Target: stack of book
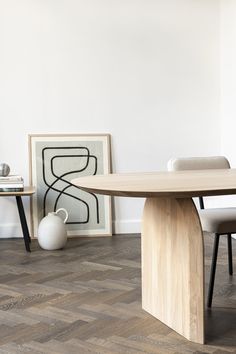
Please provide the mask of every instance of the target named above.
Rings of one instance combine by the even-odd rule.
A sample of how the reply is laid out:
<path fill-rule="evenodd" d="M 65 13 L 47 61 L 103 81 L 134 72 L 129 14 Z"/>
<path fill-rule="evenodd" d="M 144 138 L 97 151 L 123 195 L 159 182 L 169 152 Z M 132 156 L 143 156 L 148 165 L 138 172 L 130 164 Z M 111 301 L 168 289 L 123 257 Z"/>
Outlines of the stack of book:
<path fill-rule="evenodd" d="M 0 177 L 0 192 L 12 192 L 23 191 L 24 189 L 24 181 L 22 177 L 23 176 L 15 175 L 9 175 L 5 177 L 1 176 Z"/>

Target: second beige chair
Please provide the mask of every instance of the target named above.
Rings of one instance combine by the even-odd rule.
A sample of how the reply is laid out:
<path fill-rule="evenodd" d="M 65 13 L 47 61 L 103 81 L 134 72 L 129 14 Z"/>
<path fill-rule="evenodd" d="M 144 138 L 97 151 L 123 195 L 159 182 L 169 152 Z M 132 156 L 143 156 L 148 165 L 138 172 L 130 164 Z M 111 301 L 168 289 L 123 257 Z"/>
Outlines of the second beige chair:
<path fill-rule="evenodd" d="M 215 277 L 217 257 L 218 251 L 219 241 L 220 235 L 227 235 L 228 247 L 228 260 L 229 274 L 233 275 L 232 246 L 232 241 L 231 234 L 236 232 L 236 208 L 222 208 L 204 209 L 203 197 L 199 198 L 200 207 L 199 214 L 203 231 L 204 231 L 216 234 L 215 235 L 212 260 L 207 301 L 207 306 L 211 308 Z M 171 159 L 168 163 L 168 170 L 171 171 L 194 170 L 217 169 L 229 169 L 230 167 L 229 161 L 224 156 L 217 156 L 215 157 L 200 157 L 178 158 Z"/>

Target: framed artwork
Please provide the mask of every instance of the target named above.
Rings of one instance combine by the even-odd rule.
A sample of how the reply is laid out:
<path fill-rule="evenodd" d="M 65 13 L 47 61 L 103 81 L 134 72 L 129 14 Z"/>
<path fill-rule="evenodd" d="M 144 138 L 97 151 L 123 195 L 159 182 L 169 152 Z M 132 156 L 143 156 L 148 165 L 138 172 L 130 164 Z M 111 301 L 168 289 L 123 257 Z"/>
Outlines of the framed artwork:
<path fill-rule="evenodd" d="M 68 236 L 111 236 L 111 200 L 109 196 L 98 195 L 83 191 L 78 187 L 73 185 L 70 181 L 75 178 L 89 175 L 106 174 L 111 173 L 110 152 L 110 135 L 106 134 L 92 135 L 34 135 L 29 135 L 30 173 L 30 184 L 36 187 L 36 192 L 33 196 L 31 202 L 32 228 L 32 234 L 37 238 L 37 231 L 39 223 L 43 217 L 59 208 L 65 208 L 69 215 L 67 222 L 66 221 Z"/>

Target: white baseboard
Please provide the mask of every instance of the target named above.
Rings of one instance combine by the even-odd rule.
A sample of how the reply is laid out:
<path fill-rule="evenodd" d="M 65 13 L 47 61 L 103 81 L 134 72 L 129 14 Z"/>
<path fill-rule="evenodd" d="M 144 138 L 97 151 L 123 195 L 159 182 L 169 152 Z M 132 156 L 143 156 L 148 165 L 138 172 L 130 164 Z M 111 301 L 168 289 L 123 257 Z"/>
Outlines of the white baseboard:
<path fill-rule="evenodd" d="M 113 232 L 114 234 L 133 233 L 140 233 L 141 231 L 141 221 L 139 220 L 123 220 L 119 221 L 114 221 L 113 224 Z M 22 231 L 20 223 L 4 223 L 0 224 L 0 238 L 22 238 Z"/>
<path fill-rule="evenodd" d="M 115 234 L 136 233 L 140 233 L 141 231 L 141 221 L 139 220 L 121 220 L 119 221 L 113 221 L 113 233 Z M 0 225 L 0 239 L 3 238 L 22 238 L 22 231 L 20 223 L 3 223 L 1 224 Z"/>
<path fill-rule="evenodd" d="M 141 220 L 122 220 L 118 221 L 113 221 L 113 233 L 115 234 L 136 233 L 140 233 L 141 231 Z M 3 238 L 22 238 L 22 231 L 20 223 L 3 223 L 5 224 L 0 224 L 0 239 Z M 235 240 L 236 238 L 236 233 L 232 236 Z"/>
<path fill-rule="evenodd" d="M 140 233 L 141 231 L 141 220 L 121 220 L 117 221 L 113 221 L 113 233 L 115 234 L 136 233 Z"/>
<path fill-rule="evenodd" d="M 23 238 L 22 231 L 20 223 L 3 223 L 5 224 L 0 224 L 0 238 Z"/>

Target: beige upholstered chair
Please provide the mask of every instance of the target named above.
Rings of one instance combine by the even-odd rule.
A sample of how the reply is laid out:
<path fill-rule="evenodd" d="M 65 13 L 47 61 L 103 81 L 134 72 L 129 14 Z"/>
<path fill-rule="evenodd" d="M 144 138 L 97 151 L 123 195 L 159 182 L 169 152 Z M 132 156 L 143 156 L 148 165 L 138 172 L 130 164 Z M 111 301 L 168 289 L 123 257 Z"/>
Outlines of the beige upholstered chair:
<path fill-rule="evenodd" d="M 211 308 L 213 294 L 216 266 L 219 242 L 219 237 L 222 235 L 227 235 L 228 247 L 228 260 L 229 274 L 233 275 L 232 248 L 232 241 L 231 234 L 236 232 L 236 208 L 224 208 L 204 209 L 203 197 L 199 198 L 200 207 L 199 214 L 203 230 L 215 234 L 213 253 L 212 260 L 208 293 L 207 302 L 207 306 Z M 215 169 L 229 169 L 230 165 L 227 159 L 222 156 L 217 156 L 215 157 L 201 157 L 179 158 L 173 158 L 168 163 L 168 170 L 171 171 L 192 170 Z"/>

